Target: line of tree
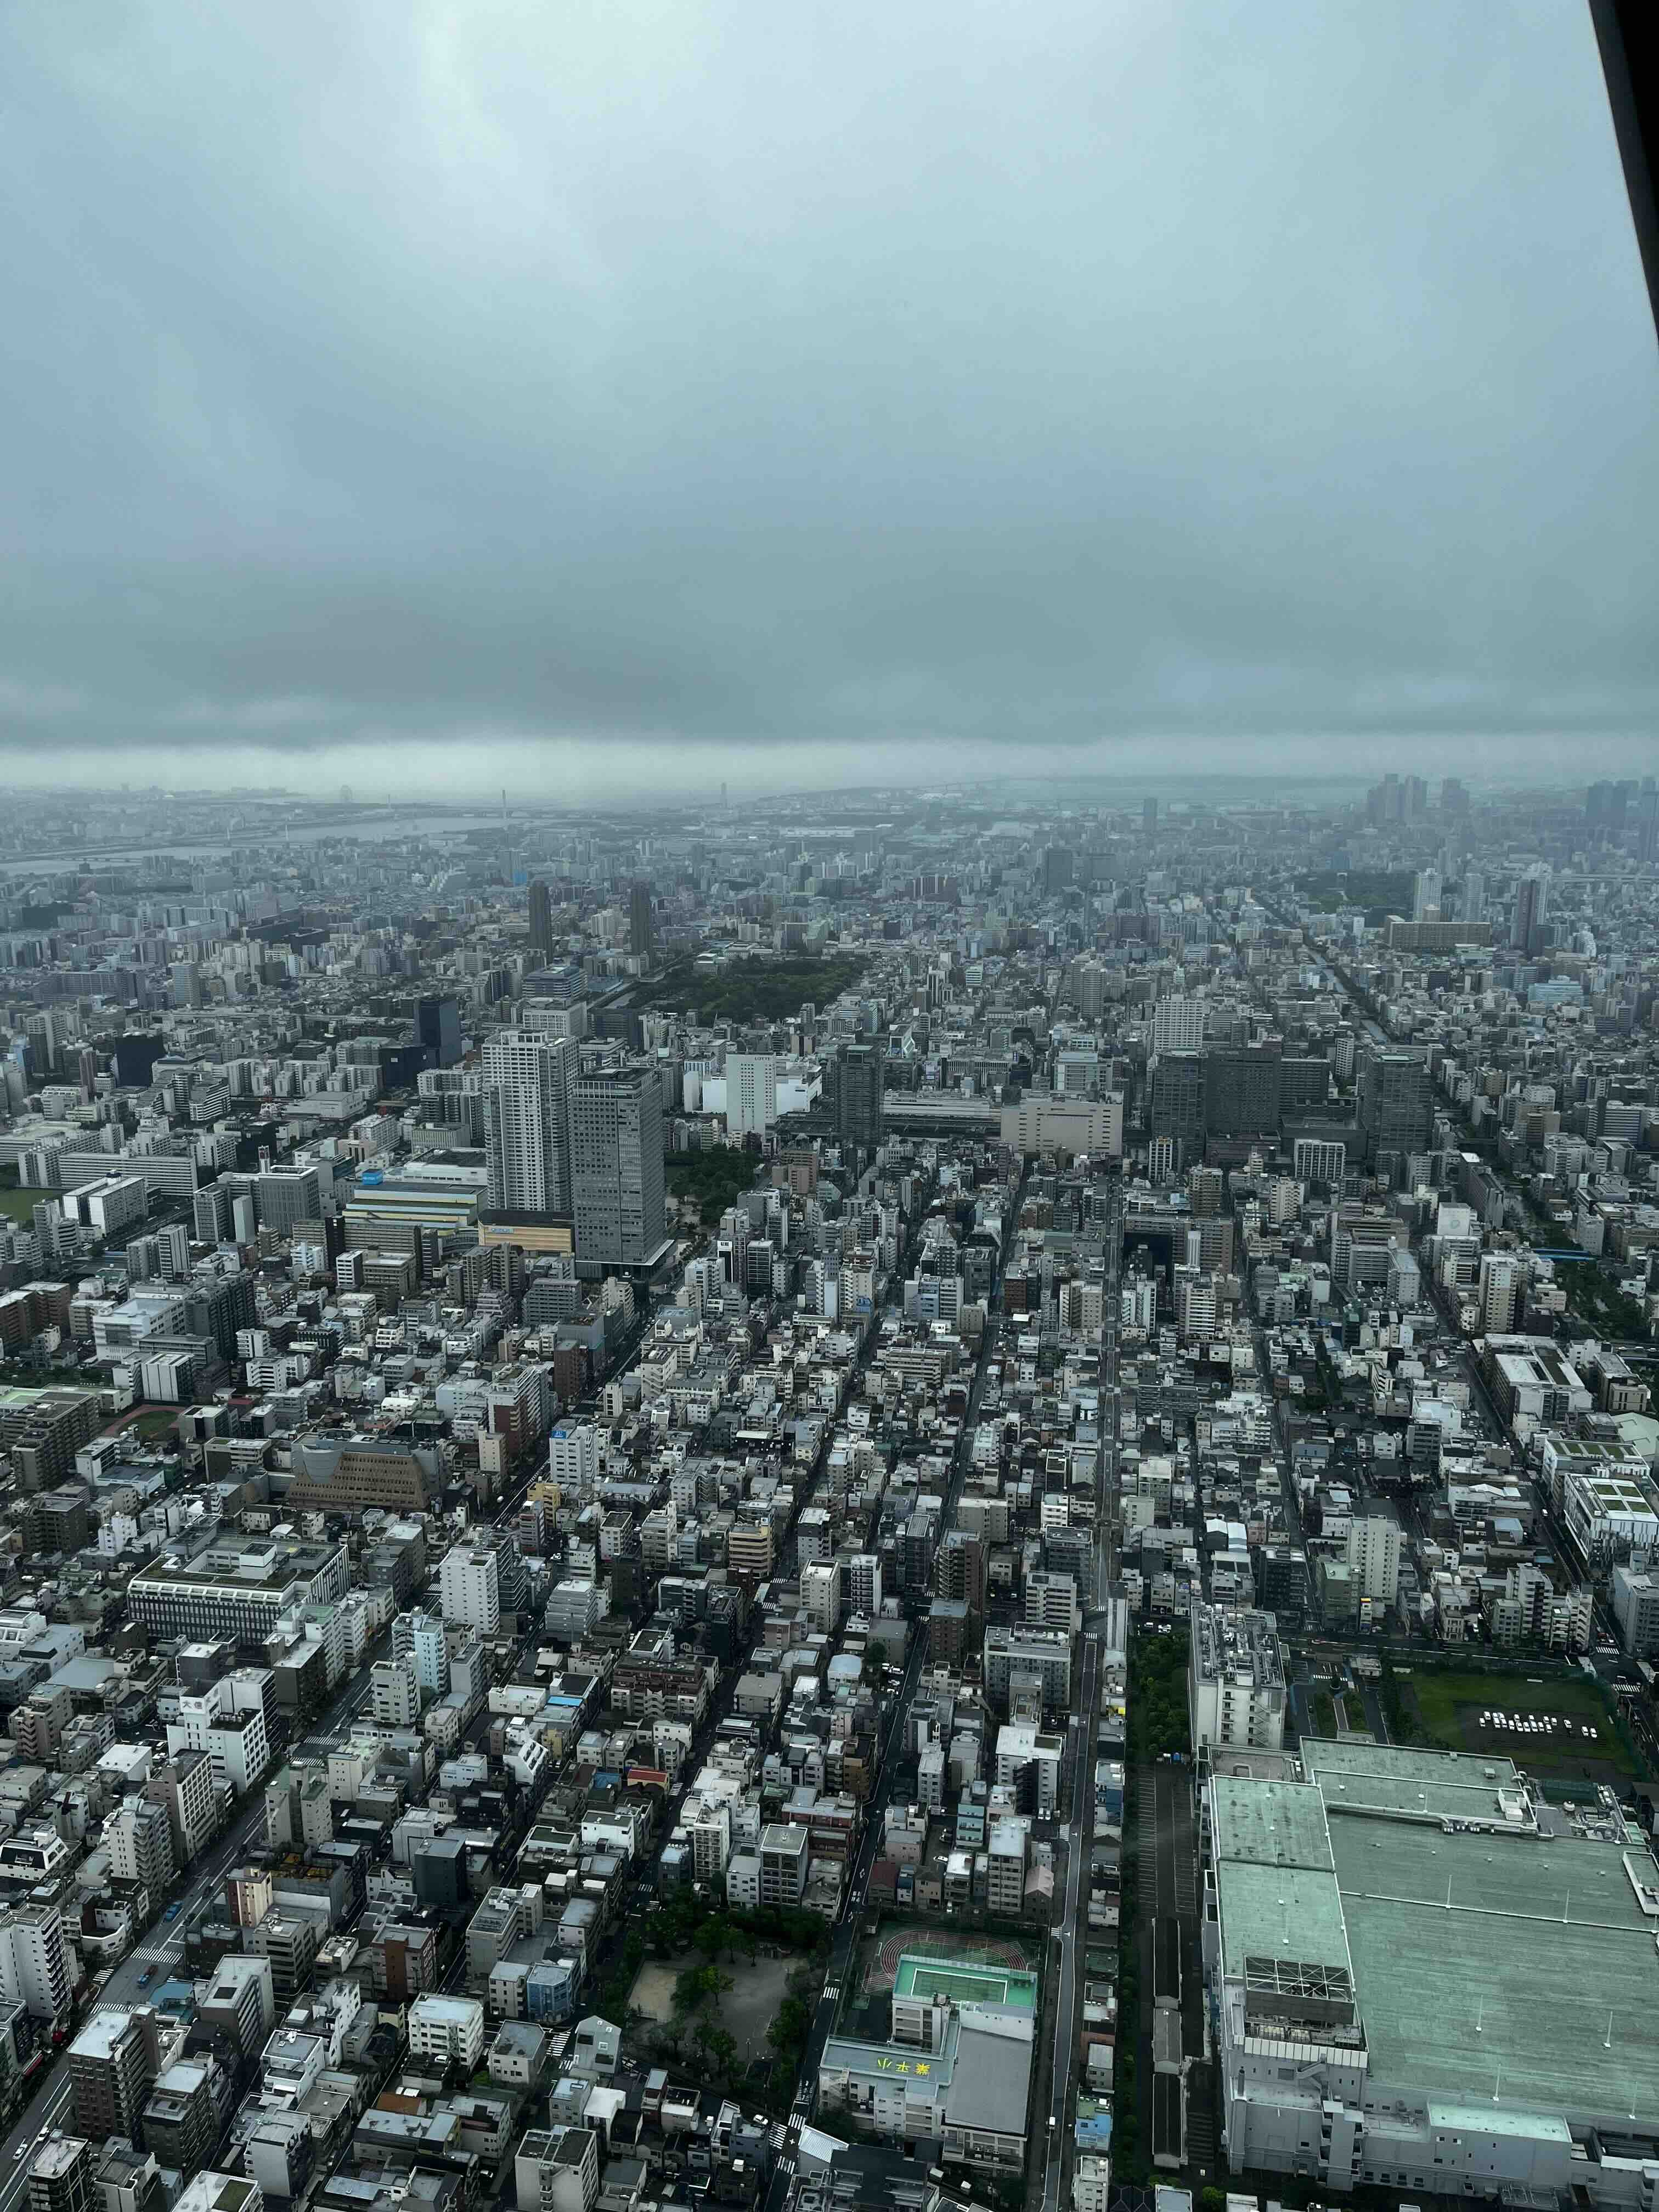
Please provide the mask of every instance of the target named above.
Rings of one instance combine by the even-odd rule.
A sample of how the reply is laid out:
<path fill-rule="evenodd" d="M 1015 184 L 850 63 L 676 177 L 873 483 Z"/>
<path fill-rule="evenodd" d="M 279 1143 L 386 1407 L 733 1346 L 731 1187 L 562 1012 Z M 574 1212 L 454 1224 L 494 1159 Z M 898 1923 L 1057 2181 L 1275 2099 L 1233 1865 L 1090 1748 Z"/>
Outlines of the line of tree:
<path fill-rule="evenodd" d="M 668 1154 L 665 1160 L 665 1188 L 677 1198 L 696 1200 L 706 1218 L 717 1216 L 754 1187 L 762 1166 L 761 1154 L 741 1146 L 714 1146 L 692 1152 Z"/>
<path fill-rule="evenodd" d="M 1191 1750 L 1188 1693 L 1188 1632 L 1179 1626 L 1163 1635 L 1138 1632 L 1132 1639 L 1129 1656 L 1127 1747 L 1130 1764 L 1149 1763 L 1166 1754 Z"/>

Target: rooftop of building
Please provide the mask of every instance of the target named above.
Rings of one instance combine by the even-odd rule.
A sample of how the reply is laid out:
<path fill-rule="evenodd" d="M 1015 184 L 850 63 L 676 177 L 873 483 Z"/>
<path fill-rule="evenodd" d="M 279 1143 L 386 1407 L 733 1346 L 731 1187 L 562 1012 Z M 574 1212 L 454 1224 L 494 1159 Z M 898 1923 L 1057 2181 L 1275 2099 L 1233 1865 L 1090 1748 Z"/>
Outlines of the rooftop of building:
<path fill-rule="evenodd" d="M 1391 1820 L 1334 1820 L 1332 1837 L 1354 1972 L 1376 2077 L 1460 2102 L 1567 2108 L 1572 2113 L 1659 2119 L 1659 1955 L 1619 1846 L 1577 1838 L 1547 1839 L 1442 1832 Z"/>
<path fill-rule="evenodd" d="M 82 2138 L 54 2131 L 37 2152 L 30 2168 L 31 2176 L 51 2180 L 59 2179 L 72 2171 L 83 2148 Z"/>
<path fill-rule="evenodd" d="M 1249 1675 L 1257 1687 L 1273 1687 L 1284 1684 L 1283 1656 L 1273 1614 L 1249 1608 L 1213 1606 L 1195 1600 L 1192 1609 L 1191 1648 L 1194 1669 L 1200 1680 L 1217 1680 L 1223 1675 Z"/>
<path fill-rule="evenodd" d="M 476 2000 L 469 1997 L 443 1995 L 434 1992 L 422 1992 L 413 2000 L 410 2008 L 411 2016 L 417 2012 L 422 2019 L 441 2021 L 447 2024 L 462 2025 L 482 2020 L 483 2007 Z"/>
<path fill-rule="evenodd" d="M 1303 1747 L 1307 1784 L 1215 1777 L 1211 1796 L 1224 1970 L 1229 1978 L 1277 1974 L 1350 1978 L 1376 2086 L 1478 2108 L 1487 2127 L 1508 2111 L 1565 2112 L 1577 2119 L 1659 2121 L 1659 1956 L 1650 1906 L 1656 1870 L 1644 1852 L 1577 1833 L 1543 1835 L 1532 1820 L 1505 1820 L 1498 1799 L 1519 1794 L 1511 1762 L 1386 1747 L 1309 1741 Z"/>
<path fill-rule="evenodd" d="M 1343 1740 L 1304 1738 L 1299 1749 L 1305 1774 L 1322 1790 L 1326 1806 L 1334 1815 L 1346 1811 L 1449 1819 L 1491 1820 L 1498 1792 L 1513 1798 L 1521 1791 L 1519 1772 L 1509 1757 L 1495 1753 L 1468 1757 Z"/>
<path fill-rule="evenodd" d="M 1024 2014 L 1035 2014 L 1038 1979 L 1035 1972 L 988 1965 L 957 1957 L 907 1952 L 900 1956 L 894 1986 L 895 1997 L 945 2000 L 960 2005 L 994 2006 Z"/>

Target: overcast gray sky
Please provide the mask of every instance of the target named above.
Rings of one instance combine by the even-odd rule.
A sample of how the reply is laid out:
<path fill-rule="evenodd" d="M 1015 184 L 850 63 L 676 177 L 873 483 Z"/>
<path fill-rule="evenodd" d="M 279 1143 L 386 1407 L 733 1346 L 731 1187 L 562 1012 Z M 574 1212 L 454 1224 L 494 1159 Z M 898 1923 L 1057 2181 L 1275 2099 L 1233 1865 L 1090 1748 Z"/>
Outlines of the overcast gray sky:
<path fill-rule="evenodd" d="M 77 0 L 4 11 L 0 453 L 6 587 L 0 598 L 0 773 L 40 780 L 111 763 L 175 780 L 571 793 L 745 775 L 768 785 L 977 772 L 1423 764 L 1650 765 L 1659 683 L 1659 363 L 1587 10 L 1579 0 L 839 0 L 833 8 L 757 0 L 297 0 L 228 9 L 199 0 Z"/>

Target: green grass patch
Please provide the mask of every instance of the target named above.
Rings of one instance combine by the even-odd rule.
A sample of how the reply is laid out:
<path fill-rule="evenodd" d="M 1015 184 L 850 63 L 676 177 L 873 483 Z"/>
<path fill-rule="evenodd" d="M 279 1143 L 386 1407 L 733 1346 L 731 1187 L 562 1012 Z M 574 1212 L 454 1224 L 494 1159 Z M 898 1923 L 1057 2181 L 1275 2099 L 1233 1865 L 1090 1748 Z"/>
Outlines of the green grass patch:
<path fill-rule="evenodd" d="M 641 985 L 635 994 L 635 1005 L 670 1007 L 703 1021 L 726 1019 L 738 1023 L 788 1020 L 809 1000 L 820 1010 L 859 981 L 868 964 L 862 957 L 740 958 L 720 969 L 700 969 L 693 960 L 678 962 Z"/>
<path fill-rule="evenodd" d="M 128 1424 L 125 1433 L 149 1440 L 176 1435 L 180 1409 L 157 1407 L 143 1412 Z"/>
<path fill-rule="evenodd" d="M 52 1192 L 36 1188 L 19 1188 L 15 1186 L 0 1186 L 0 1213 L 19 1224 L 32 1224 L 33 1209 L 36 1205 L 55 1195 Z"/>
<path fill-rule="evenodd" d="M 1521 1674 L 1418 1668 L 1406 1685 L 1422 1741 L 1444 1749 L 1506 1755 L 1530 1773 L 1565 1772 L 1590 1779 L 1603 1778 L 1595 1770 L 1610 1768 L 1628 1778 L 1638 1771 L 1600 1687 L 1582 1675 L 1547 1675 L 1533 1680 Z M 1504 1727 L 1481 1717 L 1493 1712 L 1554 1718 L 1560 1725 L 1543 1732 Z M 1593 1739 L 1581 1733 L 1586 1725 L 1596 1730 Z"/>

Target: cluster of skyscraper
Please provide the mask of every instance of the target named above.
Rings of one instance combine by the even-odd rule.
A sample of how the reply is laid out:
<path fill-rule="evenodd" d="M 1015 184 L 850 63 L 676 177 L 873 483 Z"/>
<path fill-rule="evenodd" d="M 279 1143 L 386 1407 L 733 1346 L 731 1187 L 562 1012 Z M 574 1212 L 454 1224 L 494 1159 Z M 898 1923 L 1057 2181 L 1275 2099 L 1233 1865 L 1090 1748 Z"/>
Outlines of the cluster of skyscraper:
<path fill-rule="evenodd" d="M 583 1074 L 577 1041 L 512 1030 L 490 1037 L 483 1052 L 484 1131 L 489 1208 L 511 1217 L 558 1217 L 572 1220 L 577 1258 L 611 1266 L 645 1266 L 655 1257 L 665 1242 L 663 1101 L 660 1082 L 653 1069 L 618 1067 Z"/>

